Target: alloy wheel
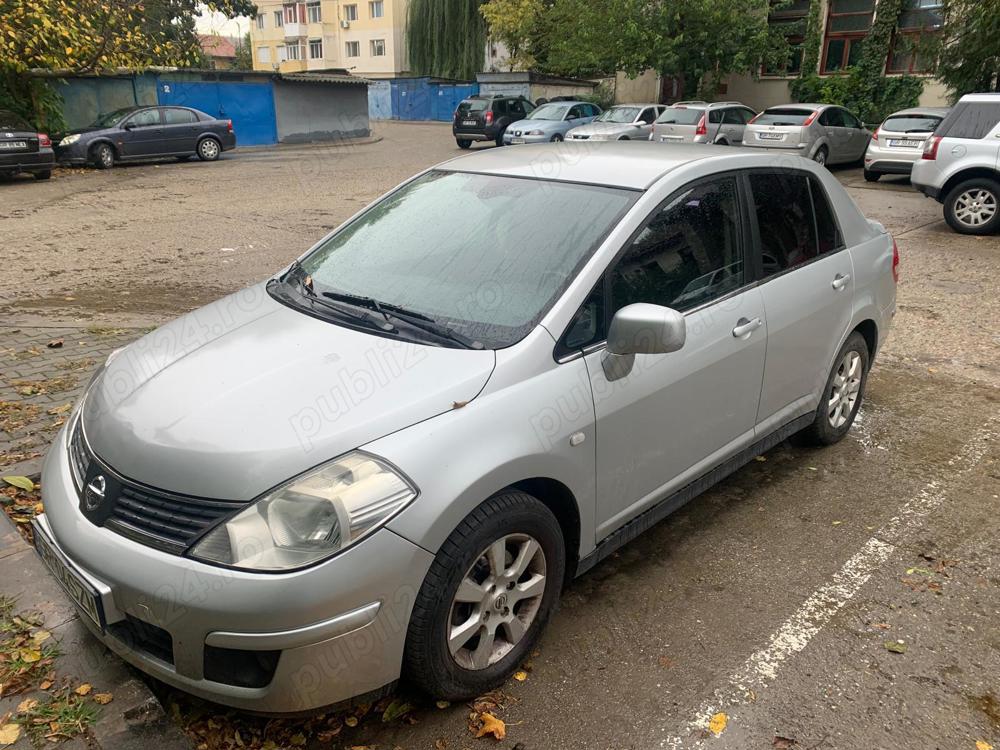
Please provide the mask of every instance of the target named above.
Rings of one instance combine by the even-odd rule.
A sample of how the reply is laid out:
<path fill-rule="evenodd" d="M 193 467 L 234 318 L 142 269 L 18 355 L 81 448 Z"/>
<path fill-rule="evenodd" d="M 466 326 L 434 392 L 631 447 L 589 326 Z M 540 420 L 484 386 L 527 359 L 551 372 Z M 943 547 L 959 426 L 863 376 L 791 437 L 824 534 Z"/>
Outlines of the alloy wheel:
<path fill-rule="evenodd" d="M 200 146 L 201 155 L 206 159 L 211 160 L 217 157 L 219 153 L 219 145 L 213 140 L 208 138 L 203 140 Z"/>
<path fill-rule="evenodd" d="M 833 380 L 827 407 L 828 418 L 831 426 L 835 429 L 841 428 L 849 419 L 857 402 L 861 386 L 862 374 L 862 360 L 858 352 L 851 350 L 846 353 L 839 366 Z"/>
<path fill-rule="evenodd" d="M 113 165 L 113 161 L 114 157 L 112 149 L 108 146 L 104 145 L 99 150 L 98 157 L 104 167 L 109 168 Z"/>
<path fill-rule="evenodd" d="M 821 148 L 814 156 L 814 161 L 821 166 L 825 166 L 827 159 L 827 155 L 826 150 Z"/>
<path fill-rule="evenodd" d="M 960 194 L 955 201 L 953 211 L 956 219 L 963 224 L 970 227 L 980 227 L 991 221 L 997 213 L 998 209 L 997 196 L 989 190 L 980 188 L 973 188 Z"/>
<path fill-rule="evenodd" d="M 538 541 L 526 534 L 511 534 L 496 540 L 479 554 L 461 581 L 452 602 L 447 635 L 448 648 L 452 656 L 461 667 L 471 670 L 485 669 L 503 659 L 524 637 L 538 613 L 546 587 L 546 562 L 544 553 Z"/>

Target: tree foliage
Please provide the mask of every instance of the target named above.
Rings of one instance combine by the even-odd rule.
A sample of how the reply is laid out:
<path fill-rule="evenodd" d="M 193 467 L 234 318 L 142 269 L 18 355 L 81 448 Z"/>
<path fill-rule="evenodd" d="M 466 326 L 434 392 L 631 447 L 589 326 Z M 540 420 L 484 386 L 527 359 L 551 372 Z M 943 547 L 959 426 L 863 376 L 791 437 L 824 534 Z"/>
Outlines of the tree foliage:
<path fill-rule="evenodd" d="M 545 10 L 542 0 L 489 0 L 479 7 L 487 24 L 489 36 L 501 42 L 507 47 L 508 53 L 507 65 L 510 70 L 532 70 L 537 62 L 533 52 L 533 40 L 539 21 Z"/>
<path fill-rule="evenodd" d="M 479 10 L 480 0 L 409 0 L 407 15 L 407 34 L 410 68 L 414 73 L 466 80 L 471 80 L 482 67 L 485 59 L 486 29 L 485 21 Z"/>
<path fill-rule="evenodd" d="M 938 57 L 937 75 L 946 85 L 953 100 L 967 93 L 976 92 L 1000 91 L 1000 0 L 944 0 L 943 10 L 944 24 L 941 33 L 934 36 L 928 53 Z"/>
<path fill-rule="evenodd" d="M 238 70 L 253 70 L 252 49 L 252 42 L 250 32 L 246 32 L 235 47 L 236 55 L 234 62 L 234 68 Z"/>

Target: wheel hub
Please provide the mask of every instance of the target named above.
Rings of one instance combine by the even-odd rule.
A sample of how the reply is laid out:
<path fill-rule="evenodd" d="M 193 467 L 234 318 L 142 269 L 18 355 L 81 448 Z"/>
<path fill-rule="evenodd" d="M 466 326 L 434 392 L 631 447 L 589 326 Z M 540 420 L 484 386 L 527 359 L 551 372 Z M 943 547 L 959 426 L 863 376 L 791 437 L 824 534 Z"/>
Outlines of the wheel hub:
<path fill-rule="evenodd" d="M 998 207 L 997 198 L 991 191 L 983 189 L 970 189 L 959 195 L 954 204 L 954 213 L 959 222 L 971 227 L 979 227 L 991 221 L 997 213 Z"/>
<path fill-rule="evenodd" d="M 863 369 L 860 355 L 855 351 L 850 351 L 845 354 L 834 376 L 828 401 L 828 417 L 830 425 L 836 429 L 841 428 L 851 416 L 860 392 L 862 374 Z"/>

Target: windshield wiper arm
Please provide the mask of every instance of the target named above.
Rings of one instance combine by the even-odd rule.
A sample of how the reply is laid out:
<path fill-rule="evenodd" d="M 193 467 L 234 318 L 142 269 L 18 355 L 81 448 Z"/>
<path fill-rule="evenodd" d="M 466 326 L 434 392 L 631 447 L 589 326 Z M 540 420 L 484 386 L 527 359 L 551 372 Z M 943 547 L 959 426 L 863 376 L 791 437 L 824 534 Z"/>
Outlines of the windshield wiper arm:
<path fill-rule="evenodd" d="M 343 317 L 347 317 L 383 331 L 393 333 L 398 332 L 394 325 L 388 322 L 388 316 L 382 315 L 387 319 L 383 322 L 375 321 L 369 313 L 357 313 L 347 308 L 320 298 L 313 287 L 311 276 L 305 273 L 300 261 L 296 259 L 281 280 L 288 281 L 293 274 L 298 281 L 298 288 L 303 298 L 307 300 L 312 304 L 337 313 Z M 324 292 L 322 296 L 330 296 Z"/>
<path fill-rule="evenodd" d="M 353 304 L 371 309 L 382 315 L 388 322 L 389 316 L 384 309 L 387 305 L 369 296 L 359 295 L 343 292 L 324 291 L 322 295 L 328 298 Z"/>
<path fill-rule="evenodd" d="M 465 348 L 474 349 L 481 349 L 485 348 L 481 342 L 470 338 L 437 321 L 433 318 L 423 313 L 390 303 L 380 302 L 374 298 L 346 293 L 324 291 L 323 296 L 369 307 L 383 315 L 388 320 L 390 313 L 413 327 L 459 344 Z"/>

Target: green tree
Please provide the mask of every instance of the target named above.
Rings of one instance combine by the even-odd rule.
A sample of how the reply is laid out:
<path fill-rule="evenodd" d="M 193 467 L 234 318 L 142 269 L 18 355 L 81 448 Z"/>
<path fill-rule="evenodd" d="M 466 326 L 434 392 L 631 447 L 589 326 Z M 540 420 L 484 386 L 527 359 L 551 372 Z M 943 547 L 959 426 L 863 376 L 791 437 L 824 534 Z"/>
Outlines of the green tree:
<path fill-rule="evenodd" d="M 253 68 L 251 35 L 248 31 L 239 41 L 236 47 L 236 56 L 234 62 L 235 69 L 242 70 L 252 70 Z"/>
<path fill-rule="evenodd" d="M 542 0 L 489 0 L 479 7 L 487 25 L 489 36 L 503 43 L 508 49 L 507 65 L 510 70 L 532 70 L 536 62 L 532 47 L 532 38 L 540 18 L 546 9 Z"/>
<path fill-rule="evenodd" d="M 410 0 L 407 13 L 407 37 L 410 68 L 414 73 L 466 80 L 471 80 L 482 67 L 485 59 L 486 23 L 479 10 L 480 0 Z"/>
<path fill-rule="evenodd" d="M 977 92 L 1000 91 L 1000 0 L 944 0 L 943 12 L 944 23 L 940 33 L 931 38 L 933 42 L 928 45 L 928 53 L 938 57 L 937 76 L 946 85 L 953 100 L 967 93 Z"/>

